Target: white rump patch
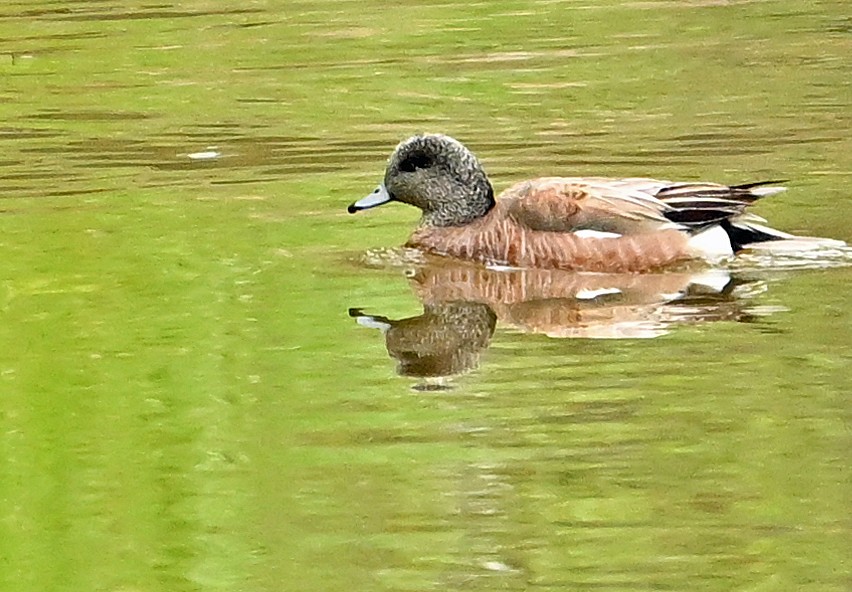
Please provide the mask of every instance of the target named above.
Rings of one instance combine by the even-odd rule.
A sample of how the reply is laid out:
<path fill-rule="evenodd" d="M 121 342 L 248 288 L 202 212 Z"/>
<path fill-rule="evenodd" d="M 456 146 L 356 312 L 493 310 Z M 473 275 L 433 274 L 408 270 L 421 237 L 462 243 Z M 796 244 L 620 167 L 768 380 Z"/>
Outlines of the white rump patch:
<path fill-rule="evenodd" d="M 688 241 L 688 247 L 692 255 L 701 258 L 712 261 L 723 259 L 733 255 L 733 251 L 729 236 L 721 226 L 714 225 L 692 236 Z"/>
<path fill-rule="evenodd" d="M 617 288 L 599 288 L 601 289 L 587 290 L 580 290 L 575 295 L 575 299 L 586 300 L 591 300 L 603 295 L 616 294 L 620 294 L 621 290 Z"/>
<path fill-rule="evenodd" d="M 579 238 L 619 238 L 623 235 L 616 233 L 608 232 L 589 229 L 584 229 L 573 232 Z"/>

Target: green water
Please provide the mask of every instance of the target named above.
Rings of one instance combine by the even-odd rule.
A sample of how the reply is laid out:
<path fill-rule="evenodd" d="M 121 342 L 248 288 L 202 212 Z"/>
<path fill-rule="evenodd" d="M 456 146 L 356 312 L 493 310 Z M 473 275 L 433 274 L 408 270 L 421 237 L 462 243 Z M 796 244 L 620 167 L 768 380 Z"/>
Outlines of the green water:
<path fill-rule="evenodd" d="M 375 249 L 401 244 L 416 221 L 417 212 L 399 205 L 348 217 L 345 206 L 373 189 L 395 142 L 417 131 L 440 131 L 459 137 L 480 155 L 497 188 L 539 174 L 643 175 L 736 182 L 787 177 L 790 189 L 755 208 L 781 229 L 850 241 L 852 143 L 851 27 L 848 2 L 454 2 L 297 1 L 211 2 L 17 1 L 0 9 L 0 591 L 405 590 L 847 590 L 850 579 L 850 342 L 849 268 L 745 272 L 741 291 L 679 308 L 654 339 L 560 339 L 523 324 L 531 311 L 430 308 L 401 343 L 357 323 L 348 310 L 398 319 L 423 315 L 417 283 Z M 397 366 L 420 346 L 452 376 L 432 377 Z M 447 350 L 462 326 L 476 327 L 458 360 Z"/>

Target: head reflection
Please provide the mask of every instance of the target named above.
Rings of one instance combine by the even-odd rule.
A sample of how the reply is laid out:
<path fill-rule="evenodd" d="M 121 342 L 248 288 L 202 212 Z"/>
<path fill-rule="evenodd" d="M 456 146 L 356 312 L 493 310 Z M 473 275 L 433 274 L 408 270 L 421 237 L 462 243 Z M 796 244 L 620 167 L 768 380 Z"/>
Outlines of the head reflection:
<path fill-rule="evenodd" d="M 450 302 L 424 303 L 424 311 L 421 315 L 398 320 L 391 320 L 384 317 L 367 315 L 358 309 L 350 309 L 349 313 L 362 325 L 379 329 L 384 333 L 389 354 L 398 361 L 398 373 L 404 376 L 435 379 L 461 374 L 478 367 L 480 354 L 488 345 L 496 325 L 496 313 L 485 303 L 456 301 Z M 422 390 L 440 389 L 444 384 L 438 380 L 422 384 Z"/>

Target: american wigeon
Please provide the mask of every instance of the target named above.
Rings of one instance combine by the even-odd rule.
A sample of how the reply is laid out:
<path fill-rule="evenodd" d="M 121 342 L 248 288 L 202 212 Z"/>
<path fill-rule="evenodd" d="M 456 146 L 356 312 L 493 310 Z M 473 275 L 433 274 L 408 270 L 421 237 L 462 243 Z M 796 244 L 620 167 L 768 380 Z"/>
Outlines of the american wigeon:
<path fill-rule="evenodd" d="M 488 264 L 524 268 L 547 268 L 609 272 L 635 272 L 652 270 L 690 259 L 719 260 L 753 244 L 799 240 L 808 245 L 843 245 L 838 241 L 796 236 L 764 226 L 762 219 L 745 211 L 756 199 L 785 190 L 766 182 L 730 186 L 703 182 L 672 182 L 645 178 L 547 177 L 516 183 L 495 200 L 492 187 L 478 159 L 461 143 L 445 134 L 416 135 L 400 143 L 390 157 L 383 182 L 373 193 L 349 206 L 350 214 L 396 200 L 422 209 L 422 220 L 405 245 L 430 253 Z"/>

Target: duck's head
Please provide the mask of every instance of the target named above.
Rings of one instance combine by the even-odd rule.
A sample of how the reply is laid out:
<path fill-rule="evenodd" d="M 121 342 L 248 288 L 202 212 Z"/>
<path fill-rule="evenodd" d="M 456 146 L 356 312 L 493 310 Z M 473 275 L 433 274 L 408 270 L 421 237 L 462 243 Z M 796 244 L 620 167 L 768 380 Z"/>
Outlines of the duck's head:
<path fill-rule="evenodd" d="M 485 215 L 494 205 L 493 190 L 481 165 L 474 155 L 458 141 L 446 135 L 428 134 L 414 136 L 400 143 L 390 157 L 383 182 L 372 193 L 347 207 L 350 213 L 378 206 L 391 201 L 398 201 L 418 207 L 423 211 L 422 224 L 437 226 L 458 226 L 467 224 Z"/>

